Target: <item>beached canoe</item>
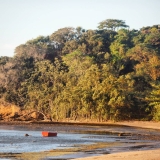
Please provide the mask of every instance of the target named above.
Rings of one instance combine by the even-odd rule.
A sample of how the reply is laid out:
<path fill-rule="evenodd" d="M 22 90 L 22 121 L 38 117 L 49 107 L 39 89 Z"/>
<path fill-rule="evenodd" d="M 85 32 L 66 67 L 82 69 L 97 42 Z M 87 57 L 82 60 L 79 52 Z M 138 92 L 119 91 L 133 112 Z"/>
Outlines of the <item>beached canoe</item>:
<path fill-rule="evenodd" d="M 42 136 L 45 137 L 53 137 L 57 136 L 57 133 L 55 132 L 42 131 Z"/>

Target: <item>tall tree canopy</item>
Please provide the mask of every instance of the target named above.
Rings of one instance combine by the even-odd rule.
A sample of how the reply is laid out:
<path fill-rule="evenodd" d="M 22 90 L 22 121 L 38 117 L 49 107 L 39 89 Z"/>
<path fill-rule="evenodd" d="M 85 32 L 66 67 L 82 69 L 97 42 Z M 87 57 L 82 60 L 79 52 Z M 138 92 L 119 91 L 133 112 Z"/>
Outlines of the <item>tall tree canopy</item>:
<path fill-rule="evenodd" d="M 125 24 L 125 21 L 116 19 L 107 19 L 103 21 L 99 23 L 99 24 L 98 28 L 101 29 L 114 30 L 115 32 L 115 30 L 123 27 L 124 28 L 130 27 L 129 26 Z"/>
<path fill-rule="evenodd" d="M 16 47 L 14 57 L 0 57 L 0 102 L 8 102 L 19 106 L 28 110 L 35 110 L 43 112 L 53 120 L 57 120 L 70 119 L 74 120 L 79 119 L 103 121 L 112 120 L 137 119 L 160 120 L 160 104 L 159 100 L 160 82 L 160 29 L 158 25 L 144 27 L 139 30 L 130 30 L 123 20 L 113 19 L 107 19 L 99 23 L 98 30 L 87 30 L 80 27 L 75 28 L 71 27 L 60 28 L 49 36 L 40 36 Z"/>

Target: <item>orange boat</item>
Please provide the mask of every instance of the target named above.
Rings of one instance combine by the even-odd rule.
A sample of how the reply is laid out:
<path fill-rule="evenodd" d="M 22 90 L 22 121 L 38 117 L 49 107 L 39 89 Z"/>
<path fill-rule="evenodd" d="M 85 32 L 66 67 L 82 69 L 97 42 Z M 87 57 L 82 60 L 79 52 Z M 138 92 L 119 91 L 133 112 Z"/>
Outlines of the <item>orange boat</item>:
<path fill-rule="evenodd" d="M 57 133 L 55 132 L 42 131 L 42 136 L 45 137 L 53 137 L 57 136 Z"/>

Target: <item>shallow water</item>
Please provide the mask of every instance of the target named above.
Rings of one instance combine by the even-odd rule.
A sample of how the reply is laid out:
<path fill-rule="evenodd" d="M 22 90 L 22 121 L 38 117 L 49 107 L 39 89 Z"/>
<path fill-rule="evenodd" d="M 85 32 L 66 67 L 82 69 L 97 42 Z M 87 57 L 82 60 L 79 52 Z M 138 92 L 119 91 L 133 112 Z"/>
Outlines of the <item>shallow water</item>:
<path fill-rule="evenodd" d="M 125 151 L 132 150 L 136 150 L 160 148 L 159 141 L 154 140 L 150 140 L 140 139 L 136 136 L 125 136 L 121 137 L 117 134 L 118 132 L 147 135 L 160 135 L 160 131 L 156 130 L 148 129 L 142 129 L 133 127 L 111 126 L 87 126 L 53 125 L 21 125 L 23 126 L 17 125 L 0 125 L 0 153 L 12 153 L 33 152 L 46 151 L 54 149 L 59 149 L 66 148 L 75 147 L 82 144 L 93 144 L 99 142 L 117 142 L 121 143 L 121 145 L 94 151 L 94 153 L 79 153 L 75 156 L 84 156 L 88 154 L 102 154 L 107 151 L 109 153 Z M 58 137 L 42 137 L 41 132 L 45 130 L 50 131 L 58 131 Z M 27 138 L 25 134 L 30 134 Z"/>
<path fill-rule="evenodd" d="M 113 142 L 115 141 L 115 137 L 113 135 L 113 137 L 105 135 L 97 135 L 87 134 L 67 133 L 58 133 L 58 136 L 56 137 L 42 137 L 41 132 L 39 131 L 29 131 L 9 130 L 5 130 L 1 129 L 0 132 L 0 152 L 10 153 L 9 152 L 15 153 L 30 152 L 34 152 L 45 151 L 53 149 L 60 149 L 65 148 L 74 147 L 78 145 L 85 144 L 93 144 L 97 142 L 105 142 L 103 141 L 109 142 Z M 30 135 L 27 138 L 25 135 L 26 133 Z"/>

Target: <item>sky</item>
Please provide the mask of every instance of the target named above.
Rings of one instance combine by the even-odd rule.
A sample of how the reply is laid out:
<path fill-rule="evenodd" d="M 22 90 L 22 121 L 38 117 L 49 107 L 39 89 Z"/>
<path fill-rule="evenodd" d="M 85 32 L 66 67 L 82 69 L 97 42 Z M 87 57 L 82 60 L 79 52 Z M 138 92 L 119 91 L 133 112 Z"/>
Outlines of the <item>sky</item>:
<path fill-rule="evenodd" d="M 130 26 L 130 29 L 139 29 L 146 26 L 150 26 L 160 24 L 160 0 L 0 0 L 0 56 L 7 56 L 11 57 L 14 56 L 14 51 L 17 46 L 24 44 L 29 40 L 36 38 L 39 36 L 46 36 L 50 35 L 56 31 L 61 28 L 68 27 L 76 27 L 80 26 L 86 29 L 96 29 L 100 22 L 107 19 L 116 19 L 125 20 L 126 24 Z"/>

